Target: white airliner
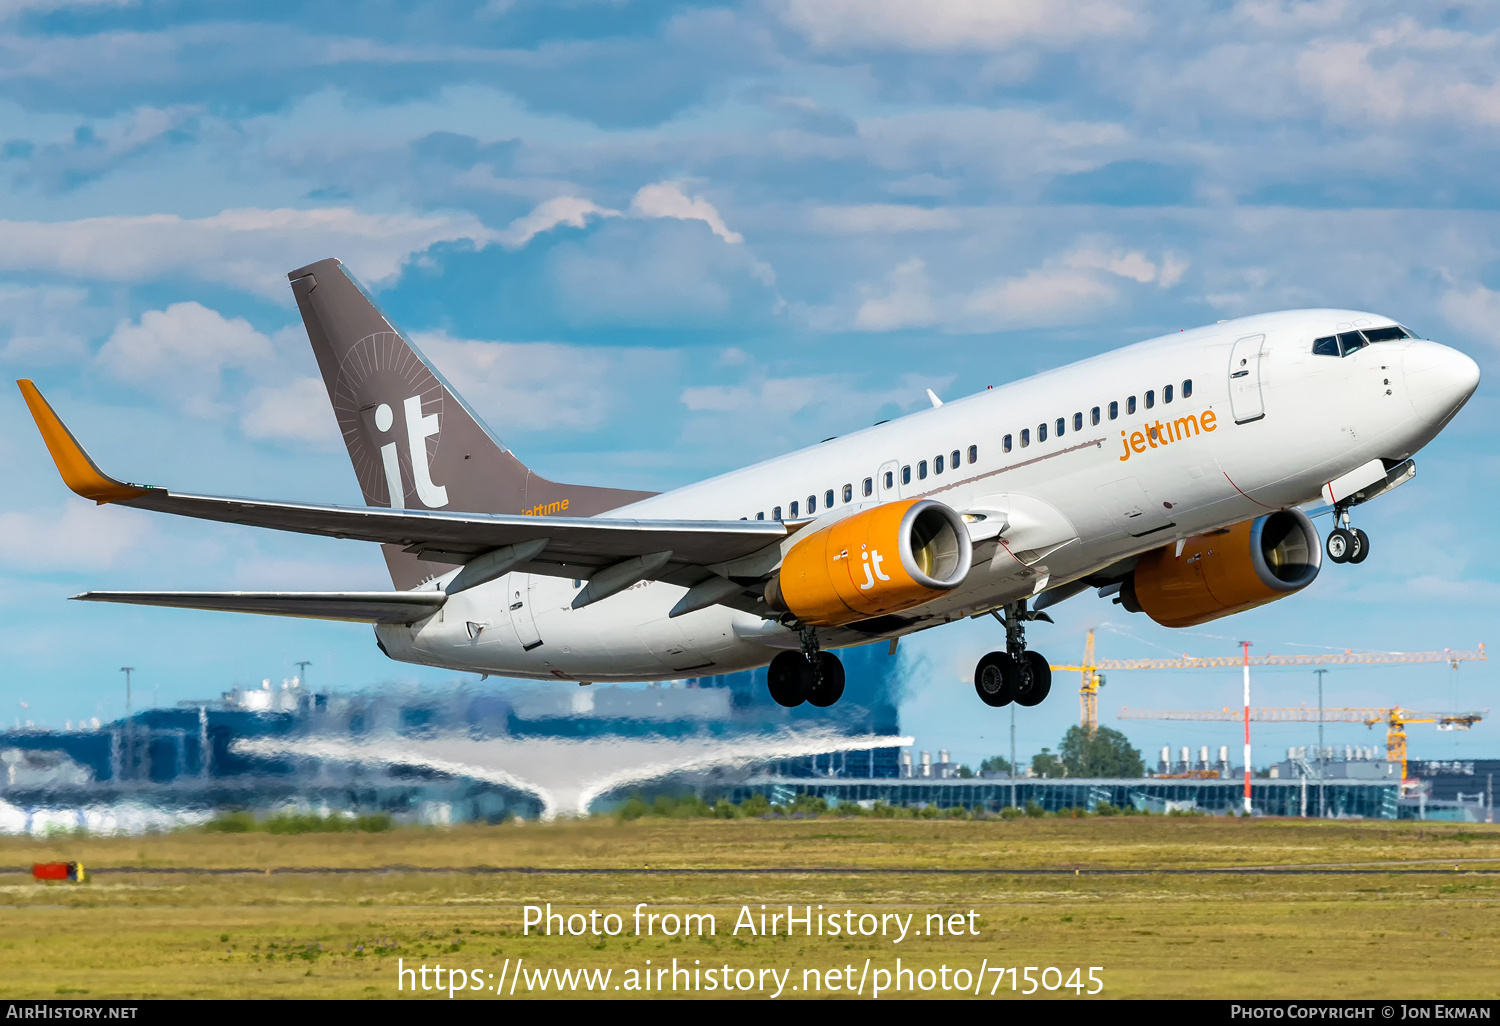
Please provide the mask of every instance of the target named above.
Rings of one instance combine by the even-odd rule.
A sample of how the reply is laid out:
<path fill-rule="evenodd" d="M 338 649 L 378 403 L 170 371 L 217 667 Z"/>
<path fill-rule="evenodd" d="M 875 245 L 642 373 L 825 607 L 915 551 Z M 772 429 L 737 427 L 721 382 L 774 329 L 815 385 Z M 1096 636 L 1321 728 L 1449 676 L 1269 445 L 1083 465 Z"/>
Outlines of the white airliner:
<path fill-rule="evenodd" d="M 974 679 L 980 699 L 992 706 L 1038 704 L 1051 687 L 1047 661 L 1025 647 L 1024 627 L 1050 605 L 1090 588 L 1167 626 L 1190 626 L 1291 595 L 1317 577 L 1325 549 L 1304 505 L 1335 515 L 1326 550 L 1332 562 L 1362 562 L 1370 540 L 1350 524 L 1350 509 L 1413 478 L 1413 454 L 1437 435 L 1474 392 L 1480 375 L 1475 361 L 1375 313 L 1328 309 L 1268 313 L 1168 335 L 943 404 L 733 472 L 663 494 L 558 484 L 533 474 L 506 449 L 334 259 L 289 274 L 367 505 L 352 507 L 193 495 L 112 479 L 94 464 L 29 380 L 19 384 L 66 484 L 83 497 L 180 515 L 383 544 L 395 592 L 88 592 L 79 599 L 373 622 L 378 645 L 392 659 L 473 672 L 584 683 L 684 678 L 769 666 L 768 689 L 781 705 L 833 705 L 843 691 L 843 666 L 829 650 L 903 636 L 965 617 L 993 614 L 1005 625 L 1005 646 L 979 660 Z"/>

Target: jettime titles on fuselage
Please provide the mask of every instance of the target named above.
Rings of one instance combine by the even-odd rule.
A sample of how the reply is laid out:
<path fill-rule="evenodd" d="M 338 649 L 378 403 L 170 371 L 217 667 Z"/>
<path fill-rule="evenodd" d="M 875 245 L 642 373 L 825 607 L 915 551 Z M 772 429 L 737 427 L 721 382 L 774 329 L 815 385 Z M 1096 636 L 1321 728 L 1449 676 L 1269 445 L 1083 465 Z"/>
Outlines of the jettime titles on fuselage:
<path fill-rule="evenodd" d="M 1216 416 L 1212 410 L 1207 410 L 1199 414 L 1192 414 L 1166 421 L 1159 420 L 1145 425 L 1145 431 L 1138 430 L 1128 434 L 1121 430 L 1123 455 L 1118 458 L 1122 462 L 1127 461 L 1135 454 L 1145 453 L 1148 449 L 1154 449 L 1204 433 L 1216 430 Z"/>

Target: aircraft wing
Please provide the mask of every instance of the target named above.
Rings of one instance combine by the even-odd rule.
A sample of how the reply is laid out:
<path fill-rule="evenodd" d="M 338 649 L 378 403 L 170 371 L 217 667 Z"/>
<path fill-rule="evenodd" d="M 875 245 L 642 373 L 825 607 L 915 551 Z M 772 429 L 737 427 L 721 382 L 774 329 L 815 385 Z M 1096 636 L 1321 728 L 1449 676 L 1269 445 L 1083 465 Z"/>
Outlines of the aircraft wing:
<path fill-rule="evenodd" d="M 592 581 L 575 605 L 596 601 L 639 580 L 659 580 L 690 587 L 716 577 L 707 567 L 730 563 L 773 546 L 792 530 L 778 521 L 707 521 L 545 517 L 293 503 L 176 493 L 161 487 L 123 482 L 101 472 L 29 379 L 18 383 L 64 482 L 77 494 L 93 500 L 195 518 L 329 537 L 399 545 L 427 560 L 466 567 L 463 587 L 473 586 L 512 570 Z M 735 603 L 748 597 L 727 596 L 716 601 Z M 765 570 L 748 573 L 749 584 Z"/>
<path fill-rule="evenodd" d="M 441 591 L 405 592 L 88 592 L 72 597 L 77 600 L 246 613 L 252 613 L 371 623 L 408 623 L 432 614 L 446 602 L 447 595 Z"/>

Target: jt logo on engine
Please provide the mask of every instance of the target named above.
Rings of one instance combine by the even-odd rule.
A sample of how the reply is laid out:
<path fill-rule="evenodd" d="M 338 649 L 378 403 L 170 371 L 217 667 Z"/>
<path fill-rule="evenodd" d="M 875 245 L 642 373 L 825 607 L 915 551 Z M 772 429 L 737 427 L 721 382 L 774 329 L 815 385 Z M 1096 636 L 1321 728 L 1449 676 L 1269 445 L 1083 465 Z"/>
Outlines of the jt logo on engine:
<path fill-rule="evenodd" d="M 882 557 L 878 550 L 862 551 L 863 567 L 866 579 L 864 584 L 859 585 L 860 590 L 864 591 L 873 588 L 875 579 L 888 582 L 891 578 L 881 570 Z"/>

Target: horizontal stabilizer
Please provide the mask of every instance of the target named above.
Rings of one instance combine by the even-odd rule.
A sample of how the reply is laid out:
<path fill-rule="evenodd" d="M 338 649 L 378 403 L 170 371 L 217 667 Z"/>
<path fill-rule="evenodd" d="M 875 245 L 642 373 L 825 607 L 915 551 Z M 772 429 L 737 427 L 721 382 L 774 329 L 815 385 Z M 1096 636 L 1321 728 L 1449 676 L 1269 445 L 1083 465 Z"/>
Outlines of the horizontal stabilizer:
<path fill-rule="evenodd" d="M 77 600 L 299 617 L 372 623 L 410 623 L 435 613 L 448 598 L 442 591 L 414 592 L 132 592 L 88 592 L 72 597 Z"/>

